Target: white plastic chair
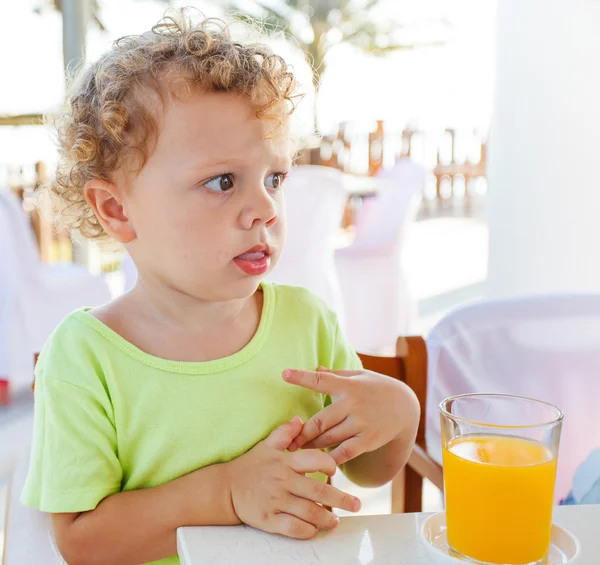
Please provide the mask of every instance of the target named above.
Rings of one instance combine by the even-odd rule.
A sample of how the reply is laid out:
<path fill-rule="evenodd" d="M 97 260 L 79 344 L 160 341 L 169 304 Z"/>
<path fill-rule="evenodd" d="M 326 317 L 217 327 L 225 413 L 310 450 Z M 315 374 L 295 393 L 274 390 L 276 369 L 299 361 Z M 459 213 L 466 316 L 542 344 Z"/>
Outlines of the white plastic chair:
<path fill-rule="evenodd" d="M 293 167 L 284 185 L 287 222 L 287 235 L 285 249 L 277 265 L 268 278 L 273 281 L 307 288 L 325 301 L 337 314 L 342 325 L 344 318 L 344 307 L 334 262 L 335 236 L 341 225 L 344 210 L 348 195 L 344 185 L 343 174 L 338 170 L 329 167 L 304 165 Z"/>
<path fill-rule="evenodd" d="M 132 289 L 135 285 L 137 281 L 138 272 L 134 262 L 130 255 L 126 251 L 123 256 L 122 260 L 120 264 L 120 273 L 123 280 L 123 289 L 125 293 Z"/>
<path fill-rule="evenodd" d="M 102 277 L 91 275 L 85 268 L 75 265 L 46 266 L 41 264 L 35 239 L 27 217 L 17 197 L 8 191 L 0 190 L 0 376 L 9 378 L 11 388 L 30 385 L 33 372 L 33 355 L 40 351 L 46 339 L 65 316 L 77 308 L 85 306 L 93 307 L 109 301 L 111 297 L 108 286 Z"/>
<path fill-rule="evenodd" d="M 583 462 L 594 448 L 600 447 L 600 295 L 553 295 L 537 297 L 526 297 L 495 301 L 482 301 L 459 309 L 448 315 L 434 327 L 426 338 L 428 359 L 426 443 L 428 453 L 441 464 L 440 427 L 438 405 L 444 398 L 458 394 L 478 392 L 505 393 L 531 397 L 552 403 L 565 412 L 558 464 L 555 502 L 559 501 L 568 494 L 576 467 Z"/>
<path fill-rule="evenodd" d="M 60 565 L 64 563 L 53 541 L 48 515 L 37 510 L 24 506 L 20 501 L 20 497 L 27 475 L 29 464 L 29 445 L 18 458 L 12 472 L 8 490 L 5 518 L 5 536 L 3 565 Z"/>
<path fill-rule="evenodd" d="M 358 227 L 355 239 L 350 246 L 336 251 L 335 260 L 341 287 L 346 315 L 346 328 L 349 341 L 357 351 L 378 353 L 394 346 L 398 335 L 408 335 L 413 320 L 416 316 L 416 306 L 410 295 L 403 272 L 402 253 L 405 233 L 408 225 L 415 217 L 420 200 L 420 194 L 426 178 L 425 169 L 404 158 L 398 161 L 394 168 L 381 174 L 378 178 L 380 187 L 378 194 L 370 204 L 368 212 Z"/>

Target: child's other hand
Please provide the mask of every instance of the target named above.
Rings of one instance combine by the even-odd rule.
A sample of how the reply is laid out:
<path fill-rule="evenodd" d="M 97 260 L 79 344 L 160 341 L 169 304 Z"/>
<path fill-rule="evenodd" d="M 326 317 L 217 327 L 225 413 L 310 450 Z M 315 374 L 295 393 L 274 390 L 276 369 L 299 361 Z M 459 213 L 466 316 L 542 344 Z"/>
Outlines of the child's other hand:
<path fill-rule="evenodd" d="M 316 414 L 305 423 L 302 430 L 289 448 L 290 452 L 300 447 L 320 449 L 334 447 L 329 453 L 335 460 L 337 465 L 341 465 L 367 452 L 375 451 L 395 439 L 402 433 L 405 426 L 406 414 L 414 412 L 411 405 L 415 403 L 414 395 L 406 385 L 389 377 L 367 370 L 351 370 L 330 371 L 322 367 L 316 372 L 289 370 L 283 371 L 283 377 L 287 382 L 331 396 L 332 403 Z"/>
<path fill-rule="evenodd" d="M 331 477 L 336 472 L 335 460 L 327 453 L 315 449 L 289 453 L 285 451 L 302 430 L 302 423 L 299 418 L 295 418 L 276 429 L 265 439 L 244 455 L 226 464 L 227 474 L 233 507 L 239 519 L 244 523 L 268 532 L 281 534 L 292 538 L 309 539 L 321 529 L 333 529 L 340 523 L 333 513 L 324 508 L 319 504 L 356 512 L 360 507 L 360 501 L 352 496 L 315 479 L 306 477 L 305 473 L 321 472 Z"/>

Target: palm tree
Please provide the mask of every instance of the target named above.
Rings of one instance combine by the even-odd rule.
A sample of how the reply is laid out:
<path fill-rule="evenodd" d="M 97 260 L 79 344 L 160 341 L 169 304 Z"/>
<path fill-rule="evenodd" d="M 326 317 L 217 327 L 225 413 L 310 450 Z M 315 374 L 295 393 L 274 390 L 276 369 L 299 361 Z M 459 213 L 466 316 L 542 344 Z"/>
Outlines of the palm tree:
<path fill-rule="evenodd" d="M 442 45 L 443 41 L 414 42 L 406 39 L 405 34 L 413 30 L 397 22 L 389 20 L 385 23 L 377 19 L 376 11 L 382 0 L 318 0 L 250 0 L 225 0 L 224 4 L 233 11 L 238 19 L 259 25 L 272 32 L 283 32 L 302 47 L 312 66 L 314 84 L 318 87 L 327 53 L 332 47 L 341 43 L 350 44 L 369 54 L 380 56 L 394 51 L 414 49 L 421 46 Z M 100 29 L 104 30 L 98 0 L 88 0 L 90 4 L 90 16 Z M 61 11 L 63 0 L 41 0 L 37 11 L 50 6 Z M 446 20 L 435 22 L 447 25 Z M 167 4 L 171 4 L 172 0 L 162 0 Z"/>
<path fill-rule="evenodd" d="M 423 46 L 442 45 L 444 41 L 433 41 L 417 42 L 408 38 L 413 29 L 392 20 L 383 21 L 377 10 L 380 6 L 382 0 L 254 0 L 250 3 L 246 0 L 227 0 L 228 7 L 234 11 L 234 15 L 239 19 L 259 26 L 270 32 L 282 32 L 302 48 L 311 64 L 313 81 L 317 95 L 322 74 L 325 68 L 327 54 L 334 46 L 344 43 L 351 45 L 366 53 L 377 56 L 382 56 L 388 53 L 403 50 L 410 50 Z M 312 113 L 313 131 L 317 131 L 316 96 Z M 444 20 L 436 20 L 436 23 L 448 27 L 448 22 Z M 423 22 L 430 25 L 434 22 Z"/>
<path fill-rule="evenodd" d="M 282 31 L 289 37 L 293 38 L 304 50 L 312 64 L 314 84 L 318 87 L 327 54 L 332 47 L 341 43 L 350 44 L 369 54 L 380 56 L 395 51 L 413 49 L 420 46 L 442 45 L 443 41 L 432 41 L 417 43 L 406 39 L 406 32 L 412 30 L 397 22 L 387 20 L 386 24 L 378 19 L 377 9 L 382 0 L 284 0 L 253 0 L 253 6 L 249 10 L 247 1 L 229 0 L 228 5 L 235 10 L 244 10 L 235 14 L 240 19 L 261 25 L 269 31 Z M 436 23 L 448 24 L 444 21 Z"/>

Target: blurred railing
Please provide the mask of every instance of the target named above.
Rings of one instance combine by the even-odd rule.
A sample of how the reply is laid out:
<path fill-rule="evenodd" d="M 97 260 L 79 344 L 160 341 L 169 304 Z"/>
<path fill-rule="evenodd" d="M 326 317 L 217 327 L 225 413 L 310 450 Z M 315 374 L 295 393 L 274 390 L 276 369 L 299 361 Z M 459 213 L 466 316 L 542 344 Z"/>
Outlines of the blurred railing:
<path fill-rule="evenodd" d="M 391 167 L 398 158 L 407 156 L 424 165 L 431 171 L 428 182 L 424 190 L 423 209 L 427 215 L 448 211 L 469 214 L 474 200 L 487 192 L 486 165 L 486 135 L 478 131 L 449 129 L 438 131 L 428 131 L 407 129 L 398 130 L 378 120 L 370 130 L 351 122 L 341 123 L 334 135 L 314 136 L 300 152 L 296 162 L 334 167 L 348 173 L 367 176 L 375 175 L 381 167 Z M 30 218 L 39 247 L 42 261 L 71 260 L 73 251 L 69 234 L 65 231 L 57 231 L 37 208 L 33 200 L 33 193 L 36 188 L 49 182 L 48 168 L 44 162 L 26 165 L 0 164 L 0 181 L 19 195 Z"/>
<path fill-rule="evenodd" d="M 391 167 L 398 158 L 408 156 L 427 167 L 431 172 L 424 194 L 425 199 L 441 210 L 459 207 L 468 212 L 475 198 L 484 195 L 487 191 L 486 166 L 487 150 L 485 133 L 474 130 L 464 130 L 450 129 L 429 131 L 408 129 L 398 130 L 378 120 L 371 131 L 350 122 L 340 124 L 336 133 L 317 138 L 301 152 L 297 162 L 335 167 L 349 173 L 368 175 L 375 175 L 381 167 Z"/>

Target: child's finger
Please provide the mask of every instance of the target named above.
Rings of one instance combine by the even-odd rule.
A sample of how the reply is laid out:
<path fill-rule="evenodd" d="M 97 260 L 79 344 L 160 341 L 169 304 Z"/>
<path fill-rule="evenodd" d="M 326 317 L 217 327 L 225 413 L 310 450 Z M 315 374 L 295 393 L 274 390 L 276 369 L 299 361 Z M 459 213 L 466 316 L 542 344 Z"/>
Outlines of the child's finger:
<path fill-rule="evenodd" d="M 339 525 L 339 518 L 329 511 L 312 501 L 289 494 L 282 502 L 282 510 L 287 513 L 315 526 L 320 529 L 332 529 Z"/>
<path fill-rule="evenodd" d="M 340 389 L 340 384 L 343 383 L 343 379 L 329 372 L 321 371 L 304 371 L 287 369 L 283 371 L 282 376 L 286 382 L 307 388 L 323 394 L 336 395 Z"/>
<path fill-rule="evenodd" d="M 329 455 L 336 461 L 337 465 L 341 465 L 361 455 L 366 452 L 366 450 L 363 444 L 363 439 L 358 436 L 356 436 L 343 442 L 330 452 Z"/>
<path fill-rule="evenodd" d="M 328 454 L 322 451 L 316 450 L 304 450 L 291 454 L 291 466 L 294 471 L 300 474 L 321 472 L 329 476 L 333 476 L 337 469 L 334 459 Z"/>
<path fill-rule="evenodd" d="M 264 440 L 269 446 L 281 451 L 287 449 L 297 436 L 302 427 L 302 422 L 299 417 L 295 417 L 288 422 L 280 426 L 271 432 L 271 434 Z"/>
<path fill-rule="evenodd" d="M 332 486 L 307 477 L 300 477 L 291 485 L 290 492 L 295 495 L 322 504 L 331 508 L 336 508 L 352 512 L 358 511 L 361 507 L 361 503 L 359 499 Z"/>
<path fill-rule="evenodd" d="M 324 449 L 336 446 L 353 437 L 359 434 L 360 430 L 351 424 L 348 419 L 347 419 L 338 425 L 331 428 L 321 435 L 303 445 L 303 449 Z"/>
<path fill-rule="evenodd" d="M 328 372 L 334 375 L 345 377 L 350 377 L 357 376 L 365 372 L 364 370 L 334 370 L 328 369 L 324 367 L 318 367 L 318 371 Z"/>
<path fill-rule="evenodd" d="M 275 533 L 283 535 L 287 537 L 298 539 L 309 539 L 315 536 L 318 530 L 315 526 L 287 513 L 277 513 L 271 520 L 271 526 L 270 526 L 272 533 Z"/>
<path fill-rule="evenodd" d="M 308 442 L 313 440 L 339 424 L 345 420 L 347 416 L 347 412 L 342 402 L 331 404 L 307 420 L 301 431 L 293 441 L 290 446 L 290 450 L 304 446 Z"/>

